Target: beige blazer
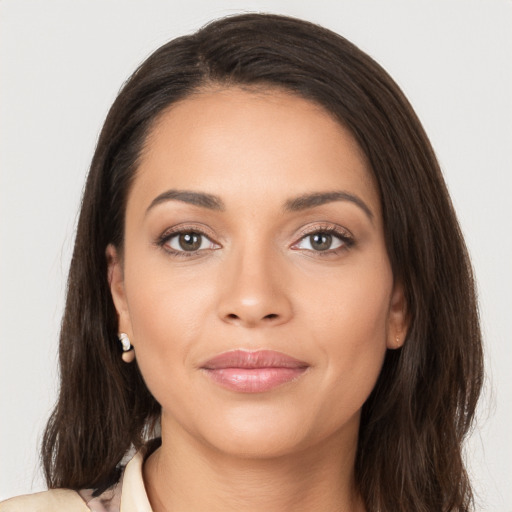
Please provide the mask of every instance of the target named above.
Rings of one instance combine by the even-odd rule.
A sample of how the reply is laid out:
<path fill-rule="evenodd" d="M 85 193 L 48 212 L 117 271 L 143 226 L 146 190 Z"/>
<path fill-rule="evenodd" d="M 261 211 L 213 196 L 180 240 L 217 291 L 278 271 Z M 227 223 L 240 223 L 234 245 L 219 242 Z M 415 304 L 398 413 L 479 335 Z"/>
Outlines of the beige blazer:
<path fill-rule="evenodd" d="M 0 512 L 152 512 L 144 485 L 142 474 L 142 467 L 144 459 L 142 452 L 138 452 L 127 465 L 123 473 L 122 480 L 114 489 L 109 491 L 94 499 L 91 492 L 87 490 L 78 492 L 70 489 L 53 489 L 48 491 L 12 498 L 0 503 Z"/>
<path fill-rule="evenodd" d="M 91 510 L 80 496 L 78 492 L 67 489 L 54 489 L 48 491 L 27 495 L 16 497 L 0 503 L 0 512 L 48 512 L 52 511 L 75 512 L 91 512 Z"/>

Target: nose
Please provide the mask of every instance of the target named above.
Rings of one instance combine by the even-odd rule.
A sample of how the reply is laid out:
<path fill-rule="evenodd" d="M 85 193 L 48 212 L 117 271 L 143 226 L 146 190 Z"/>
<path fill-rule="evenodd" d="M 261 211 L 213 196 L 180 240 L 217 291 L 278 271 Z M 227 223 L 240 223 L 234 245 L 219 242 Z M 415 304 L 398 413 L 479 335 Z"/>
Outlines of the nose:
<path fill-rule="evenodd" d="M 255 251 L 250 254 L 246 251 L 226 262 L 225 270 L 220 277 L 221 281 L 218 308 L 218 314 L 222 321 L 231 324 L 250 328 L 281 325 L 289 321 L 293 315 L 293 310 L 288 291 L 289 285 L 286 272 L 279 263 L 278 258 L 262 251 Z"/>

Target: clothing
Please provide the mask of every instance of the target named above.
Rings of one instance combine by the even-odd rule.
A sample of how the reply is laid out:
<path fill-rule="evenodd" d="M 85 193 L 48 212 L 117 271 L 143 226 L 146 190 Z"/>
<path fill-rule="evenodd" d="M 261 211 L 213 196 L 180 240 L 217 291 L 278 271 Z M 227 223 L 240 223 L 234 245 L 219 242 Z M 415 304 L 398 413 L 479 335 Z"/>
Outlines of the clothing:
<path fill-rule="evenodd" d="M 142 473 L 142 468 L 145 454 L 145 450 L 138 451 L 127 465 L 119 482 L 113 487 L 107 490 L 97 497 L 93 497 L 91 489 L 76 491 L 68 489 L 53 489 L 48 491 L 12 498 L 0 503 L 0 512 L 125 512 L 152 512 L 145 488 Z"/>

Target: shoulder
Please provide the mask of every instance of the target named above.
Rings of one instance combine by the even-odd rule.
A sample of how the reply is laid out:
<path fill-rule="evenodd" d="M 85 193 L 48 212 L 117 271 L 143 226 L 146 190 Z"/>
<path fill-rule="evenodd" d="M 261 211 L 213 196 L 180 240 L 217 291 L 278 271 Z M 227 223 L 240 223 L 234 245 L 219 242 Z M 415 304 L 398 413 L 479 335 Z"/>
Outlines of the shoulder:
<path fill-rule="evenodd" d="M 52 512 L 56 511 L 71 512 L 90 512 L 90 510 L 77 492 L 69 489 L 53 489 L 48 491 L 32 494 L 15 497 L 7 500 L 0 503 L 0 512 Z"/>
<path fill-rule="evenodd" d="M 98 494 L 91 489 L 83 489 L 79 491 L 68 489 L 54 489 L 43 492 L 15 497 L 0 503 L 0 512 L 120 512 L 121 494 L 123 498 L 123 511 L 128 512 L 151 512 L 151 507 L 146 492 L 143 478 L 142 469 L 145 458 L 160 446 L 161 440 L 158 438 L 151 441 L 139 451 L 134 454 L 122 473 L 120 480 L 114 485 Z"/>

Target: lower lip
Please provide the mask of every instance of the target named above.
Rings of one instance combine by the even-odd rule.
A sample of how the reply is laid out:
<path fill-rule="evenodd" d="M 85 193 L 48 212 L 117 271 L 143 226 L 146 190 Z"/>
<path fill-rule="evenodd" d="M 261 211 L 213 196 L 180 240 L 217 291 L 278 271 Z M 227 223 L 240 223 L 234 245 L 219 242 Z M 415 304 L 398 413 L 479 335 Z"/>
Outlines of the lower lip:
<path fill-rule="evenodd" d="M 306 367 L 295 368 L 275 367 L 269 368 L 233 368 L 211 369 L 204 369 L 208 376 L 215 382 L 223 387 L 233 391 L 245 393 L 259 393 L 269 391 L 284 384 L 295 380 L 305 373 Z"/>

